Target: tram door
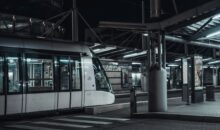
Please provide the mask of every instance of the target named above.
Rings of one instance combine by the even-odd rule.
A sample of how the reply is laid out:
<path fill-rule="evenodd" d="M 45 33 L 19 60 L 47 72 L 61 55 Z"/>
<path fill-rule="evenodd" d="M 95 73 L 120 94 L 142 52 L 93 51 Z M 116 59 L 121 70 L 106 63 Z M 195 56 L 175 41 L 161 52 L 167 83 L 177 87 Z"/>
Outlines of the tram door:
<path fill-rule="evenodd" d="M 79 58 L 65 57 L 60 57 L 59 63 L 60 69 L 59 75 L 60 79 L 60 91 L 58 94 L 58 109 L 72 108 L 76 107 L 80 107 L 82 106 L 82 102 L 81 79 L 81 70 Z"/>
<path fill-rule="evenodd" d="M 15 55 L 16 56 L 6 56 L 5 61 L 6 61 L 5 72 L 6 77 L 5 80 L 6 83 L 5 84 L 6 89 L 5 94 L 5 114 L 12 114 L 21 113 L 22 111 L 22 102 L 23 98 L 22 91 L 21 66 L 21 61 L 19 57 Z"/>

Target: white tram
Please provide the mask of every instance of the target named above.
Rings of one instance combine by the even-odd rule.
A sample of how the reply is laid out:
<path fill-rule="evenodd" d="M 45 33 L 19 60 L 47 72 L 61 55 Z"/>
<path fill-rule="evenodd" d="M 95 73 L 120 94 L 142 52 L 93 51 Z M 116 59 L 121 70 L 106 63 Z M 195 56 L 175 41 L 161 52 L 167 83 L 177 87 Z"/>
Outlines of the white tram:
<path fill-rule="evenodd" d="M 48 41 L 36 39 L 32 39 L 0 37 L 0 116 L 4 116 L 37 112 L 42 112 L 62 110 L 70 110 L 76 108 L 81 108 L 88 106 L 111 104 L 115 102 L 115 97 L 112 92 L 112 88 L 109 82 L 98 58 L 97 59 L 86 45 L 75 44 L 62 41 Z"/>

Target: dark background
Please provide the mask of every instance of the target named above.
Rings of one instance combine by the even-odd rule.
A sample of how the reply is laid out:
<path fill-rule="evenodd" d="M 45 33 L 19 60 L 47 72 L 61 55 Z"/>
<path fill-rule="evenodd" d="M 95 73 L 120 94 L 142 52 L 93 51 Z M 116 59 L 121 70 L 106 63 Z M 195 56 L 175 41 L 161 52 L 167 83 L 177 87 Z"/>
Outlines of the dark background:
<path fill-rule="evenodd" d="M 77 4 L 79 12 L 80 12 L 92 27 L 97 27 L 99 21 L 113 21 L 136 22 L 141 22 L 141 0 L 77 0 Z M 55 0 L 64 3 L 59 7 L 51 5 L 51 0 L 0 0 L 0 12 L 5 13 L 20 15 L 37 18 L 44 19 L 48 18 L 55 15 L 72 8 L 72 0 Z M 178 14 L 184 11 L 192 8 L 196 6 L 205 3 L 211 0 L 176 0 L 178 10 Z M 161 0 L 162 10 L 162 14 L 161 20 L 172 16 L 176 14 L 174 9 L 172 0 Z M 68 40 L 71 36 L 71 21 L 70 16 L 63 24 L 67 30 L 65 35 Z M 83 21 L 79 19 L 79 24 L 80 40 L 82 41 L 84 38 L 84 32 L 87 27 L 83 22 Z M 150 13 L 149 2 L 151 0 L 145 0 L 145 4 L 146 8 L 145 11 L 146 15 L 145 18 L 147 22 L 152 22 L 149 18 L 149 11 Z"/>

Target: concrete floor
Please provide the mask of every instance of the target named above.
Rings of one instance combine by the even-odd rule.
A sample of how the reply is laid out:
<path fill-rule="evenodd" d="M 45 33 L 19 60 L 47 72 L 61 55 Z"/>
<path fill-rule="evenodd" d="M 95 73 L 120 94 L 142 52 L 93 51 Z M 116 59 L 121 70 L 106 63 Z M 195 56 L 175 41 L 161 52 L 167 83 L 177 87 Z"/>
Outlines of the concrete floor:
<path fill-rule="evenodd" d="M 58 116 L 42 118 L 38 118 L 29 120 L 24 120 L 9 122 L 4 122 L 0 123 L 0 130 L 75 130 L 79 129 L 98 130 L 220 130 L 220 123 L 195 122 L 191 121 L 166 120 L 162 119 L 144 119 L 130 118 L 130 112 L 129 108 L 126 108 L 114 111 L 100 114 L 96 115 L 87 115 L 83 113 L 66 115 L 64 116 Z M 220 94 L 216 94 L 216 102 L 206 102 L 198 104 L 185 105 L 185 103 L 181 101 L 181 98 L 173 98 L 169 99 L 169 111 L 166 113 L 193 114 L 199 115 L 203 114 L 205 115 L 220 116 Z M 138 112 L 147 112 L 147 103 L 143 103 L 138 106 Z"/>
<path fill-rule="evenodd" d="M 179 114 L 186 115 L 203 116 L 209 116 L 220 117 L 220 93 L 217 93 L 216 95 L 215 93 L 216 101 L 207 101 L 200 103 L 192 104 L 188 105 L 187 106 L 185 102 L 182 102 L 182 99 L 177 97 L 175 98 L 170 98 L 168 101 L 168 112 L 164 112 L 167 114 Z M 148 112 L 148 104 L 146 103 L 138 106 L 138 111 L 139 113 L 143 113 Z"/>
<path fill-rule="evenodd" d="M 8 122 L 1 125 L 0 128 L 2 130 L 83 130 L 81 129 L 90 130 L 219 130 L 220 128 L 220 124 L 218 123 L 193 122 L 187 121 L 166 120 L 158 119 L 132 119 L 119 117 L 118 115 L 114 115 L 106 116 L 109 114 L 100 115 L 96 116 L 92 115 L 85 115 L 79 114 L 81 115 L 76 115 L 60 116 L 37 119 L 33 119 L 28 121 L 22 121 Z M 88 118 L 82 117 L 84 116 L 88 116 Z M 81 122 L 76 122 L 78 121 L 83 121 Z"/>

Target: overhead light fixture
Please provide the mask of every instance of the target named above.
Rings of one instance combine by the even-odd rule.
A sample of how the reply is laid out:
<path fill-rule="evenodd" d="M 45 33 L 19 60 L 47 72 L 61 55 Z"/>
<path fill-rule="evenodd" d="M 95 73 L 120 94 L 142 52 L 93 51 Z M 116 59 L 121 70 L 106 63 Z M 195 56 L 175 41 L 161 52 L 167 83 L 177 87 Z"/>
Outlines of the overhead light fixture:
<path fill-rule="evenodd" d="M 169 67 L 178 67 L 180 65 L 174 64 L 168 64 Z"/>
<path fill-rule="evenodd" d="M 219 19 L 220 18 L 220 14 L 218 14 L 216 15 L 211 19 Z"/>
<path fill-rule="evenodd" d="M 213 33 L 212 33 L 206 36 L 206 38 L 209 38 L 220 34 L 220 31 L 218 31 Z"/>
<path fill-rule="evenodd" d="M 174 60 L 177 62 L 181 61 L 181 58 L 178 59 Z M 188 60 L 192 58 L 190 57 L 186 57 L 188 58 L 182 58 L 183 59 L 187 59 Z"/>
<path fill-rule="evenodd" d="M 38 60 L 36 59 L 27 58 L 26 61 L 29 62 L 38 62 Z"/>
<path fill-rule="evenodd" d="M 123 58 L 129 58 L 138 56 L 147 54 L 147 51 L 141 51 L 143 52 L 129 54 L 128 55 L 124 55 Z"/>
<path fill-rule="evenodd" d="M 132 62 L 132 65 L 141 65 L 141 63 L 139 62 Z"/>
<path fill-rule="evenodd" d="M 144 33 L 143 36 L 147 36 L 146 37 L 150 35 L 148 33 Z"/>
<path fill-rule="evenodd" d="M 102 49 L 94 49 L 93 52 L 97 52 L 101 50 Z"/>
<path fill-rule="evenodd" d="M 174 61 L 178 62 L 182 60 L 181 59 L 177 59 Z"/>
<path fill-rule="evenodd" d="M 188 60 L 189 60 L 192 58 L 190 57 L 185 58 Z"/>
<path fill-rule="evenodd" d="M 5 59 L 12 60 L 17 60 L 19 58 L 17 57 L 8 57 Z"/>
<path fill-rule="evenodd" d="M 8 24 L 7 26 L 8 28 L 12 28 L 14 26 L 12 24 Z"/>
<path fill-rule="evenodd" d="M 94 43 L 94 45 L 90 47 L 92 48 L 96 47 L 102 44 L 99 43 Z"/>
<path fill-rule="evenodd" d="M 203 59 L 203 62 L 205 62 L 213 59 L 210 57 L 208 58 Z"/>
<path fill-rule="evenodd" d="M 93 50 L 93 52 L 97 53 L 101 53 L 107 51 L 113 50 L 117 48 L 115 46 L 113 47 L 108 47 L 96 49 Z"/>
<path fill-rule="evenodd" d="M 211 65 L 209 64 L 215 64 L 220 63 L 220 60 L 215 60 L 217 61 L 212 61 L 207 64 Z"/>
<path fill-rule="evenodd" d="M 67 59 L 60 59 L 60 62 L 67 63 L 70 61 Z"/>
<path fill-rule="evenodd" d="M 118 65 L 118 62 L 111 62 L 112 65 Z"/>
<path fill-rule="evenodd" d="M 113 50 L 116 49 L 116 46 L 108 46 L 104 48 L 98 48 L 93 50 L 94 53 L 101 53 L 107 51 Z"/>

